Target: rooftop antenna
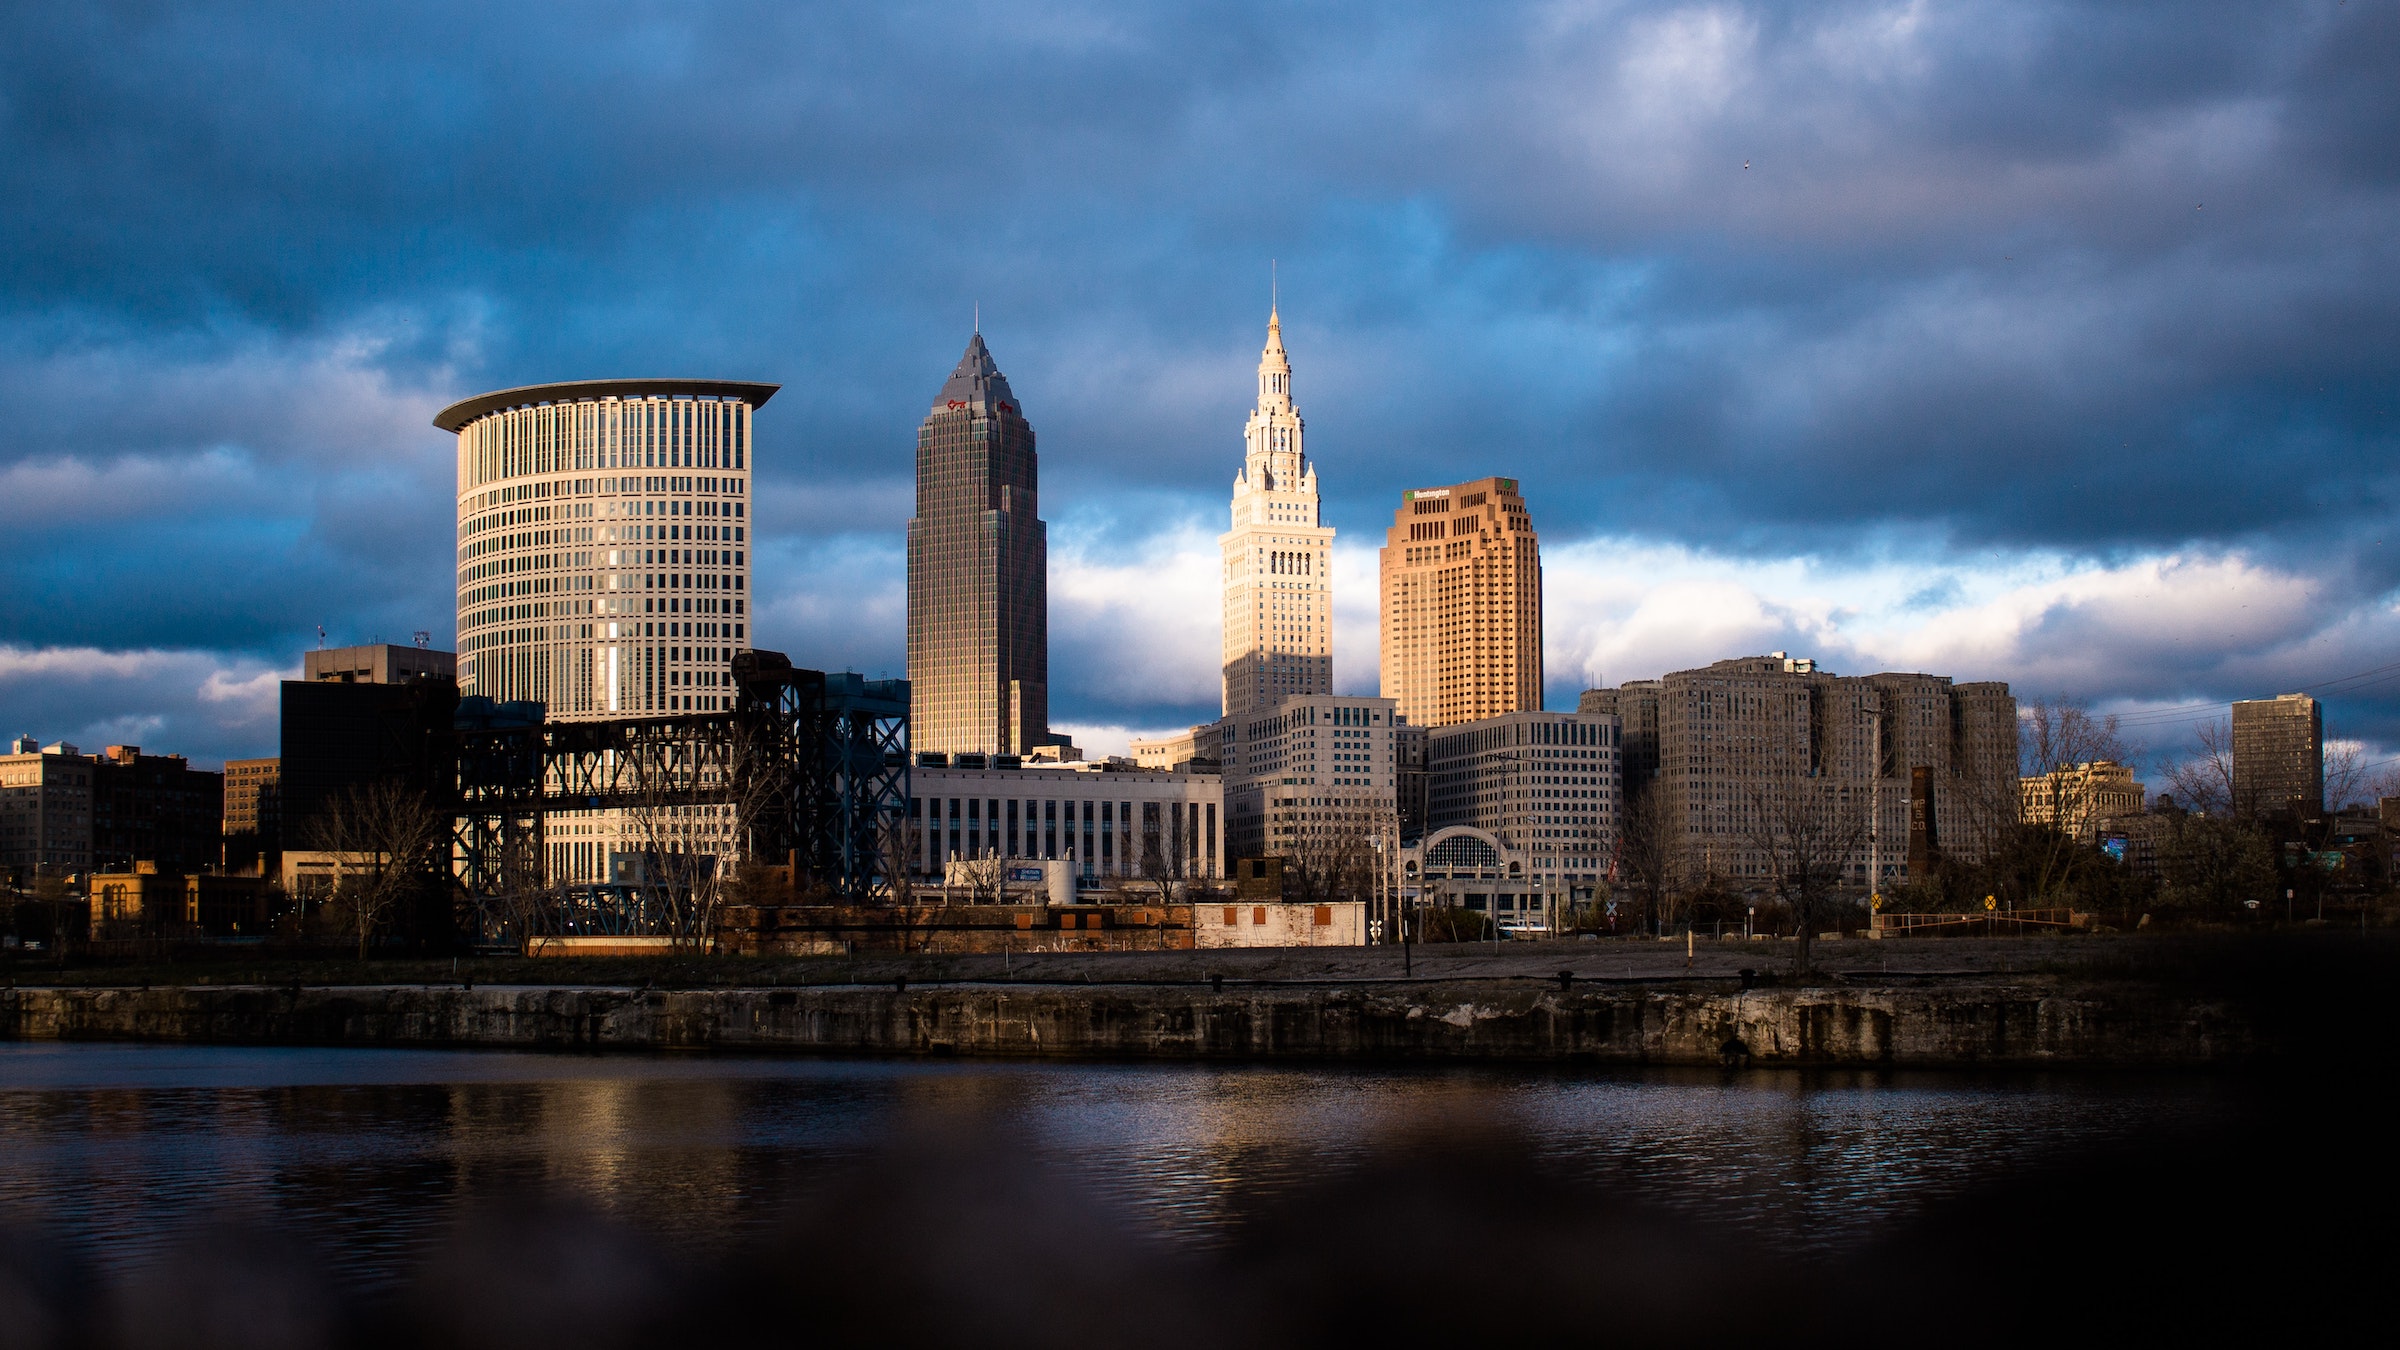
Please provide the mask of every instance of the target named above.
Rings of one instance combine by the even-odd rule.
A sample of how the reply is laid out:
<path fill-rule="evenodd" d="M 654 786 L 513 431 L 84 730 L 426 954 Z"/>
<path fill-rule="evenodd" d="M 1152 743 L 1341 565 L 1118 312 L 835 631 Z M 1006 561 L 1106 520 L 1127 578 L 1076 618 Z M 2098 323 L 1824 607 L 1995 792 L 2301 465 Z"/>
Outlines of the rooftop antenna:
<path fill-rule="evenodd" d="M 1271 258 L 1271 312 L 1279 312 L 1279 261 Z"/>
<path fill-rule="evenodd" d="M 974 304 L 974 331 L 978 336 L 980 332 L 980 310 L 979 299 Z"/>
<path fill-rule="evenodd" d="M 326 642 L 326 631 L 323 625 L 319 623 L 317 630 L 320 642 L 320 649 L 324 649 Z"/>

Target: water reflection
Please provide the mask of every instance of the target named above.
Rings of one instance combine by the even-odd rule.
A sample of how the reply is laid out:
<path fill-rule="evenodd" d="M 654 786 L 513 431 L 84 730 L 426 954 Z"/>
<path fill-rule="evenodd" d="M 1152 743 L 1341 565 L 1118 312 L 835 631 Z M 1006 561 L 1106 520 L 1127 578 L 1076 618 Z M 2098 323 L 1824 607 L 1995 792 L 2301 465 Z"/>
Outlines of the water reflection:
<path fill-rule="evenodd" d="M 351 1281 L 371 1287 L 394 1282 L 466 1208 L 528 1192 L 580 1201 L 695 1253 L 731 1248 L 811 1199 L 894 1133 L 963 1128 L 1031 1150 L 1052 1183 L 1082 1189 L 1177 1246 L 1217 1248 L 1266 1206 L 1405 1139 L 1530 1153 L 1555 1172 L 1776 1243 L 1828 1247 L 1857 1242 L 2002 1172 L 2215 1110 L 2212 1090 L 2192 1081 L 1680 1073 L 1615 1074 L 1333 1068 L 892 1063 L 558 1056 L 402 1051 L 0 1046 L 0 1218 L 61 1233 L 118 1270 L 153 1260 L 176 1229 L 198 1220 L 272 1220 L 321 1247 Z"/>

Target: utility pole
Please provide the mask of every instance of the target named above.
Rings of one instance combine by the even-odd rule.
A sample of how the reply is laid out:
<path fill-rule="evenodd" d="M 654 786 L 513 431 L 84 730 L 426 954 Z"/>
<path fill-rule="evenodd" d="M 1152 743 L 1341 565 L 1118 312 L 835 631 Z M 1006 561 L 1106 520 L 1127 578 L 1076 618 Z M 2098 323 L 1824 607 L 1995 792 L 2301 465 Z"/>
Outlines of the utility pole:
<path fill-rule="evenodd" d="M 1873 760 L 1871 766 L 1871 812 L 1869 836 L 1870 852 L 1870 893 L 1879 891 L 1881 878 L 1880 865 L 1881 789 L 1883 779 L 1883 719 L 1881 707 L 1876 707 L 1869 712 L 1874 727 L 1873 744 Z"/>

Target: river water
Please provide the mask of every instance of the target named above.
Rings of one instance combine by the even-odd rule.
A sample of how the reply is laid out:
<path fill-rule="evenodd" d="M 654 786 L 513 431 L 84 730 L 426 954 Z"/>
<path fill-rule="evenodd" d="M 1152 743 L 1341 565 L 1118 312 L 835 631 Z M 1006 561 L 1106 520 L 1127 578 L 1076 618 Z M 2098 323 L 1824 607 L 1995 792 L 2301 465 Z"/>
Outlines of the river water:
<path fill-rule="evenodd" d="M 482 1201 L 531 1194 L 566 1199 L 681 1245 L 738 1245 L 904 1132 L 935 1118 L 1017 1143 L 1043 1173 L 1169 1244 L 1204 1249 L 1228 1242 L 1250 1212 L 1351 1165 L 1395 1134 L 1439 1134 L 1451 1147 L 1525 1150 L 1544 1168 L 1765 1241 L 1834 1250 L 1866 1241 L 1997 1174 L 2208 1119 L 2223 1108 L 2220 1091 L 2195 1078 L 1668 1072 L 860 1061 L 375 1050 L 0 1044 L 0 1223 L 62 1239 L 106 1272 L 138 1269 L 195 1222 L 273 1224 L 325 1253 L 347 1282 L 368 1290 L 399 1279 L 460 1213 Z"/>

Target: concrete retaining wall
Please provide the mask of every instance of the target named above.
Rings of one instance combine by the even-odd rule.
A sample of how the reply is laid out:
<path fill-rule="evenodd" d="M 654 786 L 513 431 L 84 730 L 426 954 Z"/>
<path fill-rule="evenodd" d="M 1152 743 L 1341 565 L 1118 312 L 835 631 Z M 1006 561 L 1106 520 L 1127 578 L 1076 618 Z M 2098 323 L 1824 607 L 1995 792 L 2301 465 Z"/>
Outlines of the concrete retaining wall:
<path fill-rule="evenodd" d="M 2253 1059 L 2263 1047 L 2249 1020 L 2221 1003 L 2146 989 L 2014 980 L 1942 987 L 1768 989 L 1747 992 L 1581 985 L 1568 990 L 1527 982 L 1257 986 L 1156 985 L 1100 986 L 969 985 L 669 991 L 558 987 L 192 987 L 137 989 L 28 988 L 0 991 L 0 1037 L 232 1043 L 796 1051 L 833 1054 L 1185 1059 L 1321 1058 L 1556 1061 L 1694 1065 L 1726 1062 L 1906 1066 L 2122 1064 L 2209 1065 Z"/>

